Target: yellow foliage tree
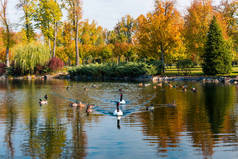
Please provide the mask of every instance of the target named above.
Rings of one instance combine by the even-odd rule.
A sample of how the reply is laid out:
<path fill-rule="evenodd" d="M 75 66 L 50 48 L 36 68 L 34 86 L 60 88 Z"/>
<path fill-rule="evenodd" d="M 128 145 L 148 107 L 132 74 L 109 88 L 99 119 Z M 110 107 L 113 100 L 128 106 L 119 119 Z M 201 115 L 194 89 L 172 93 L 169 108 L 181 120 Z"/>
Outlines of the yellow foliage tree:
<path fill-rule="evenodd" d="M 204 45 L 206 41 L 206 37 L 209 27 L 210 22 L 213 16 L 213 9 L 211 0 L 193 0 L 191 6 L 187 9 L 188 13 L 185 17 L 184 34 L 187 51 L 188 53 L 195 62 L 199 62 L 204 50 Z"/>
<path fill-rule="evenodd" d="M 148 13 L 146 17 L 140 16 L 137 20 L 137 30 L 136 37 L 138 41 L 140 51 L 146 55 L 155 56 L 159 56 L 162 62 L 162 63 L 164 67 L 164 58 L 165 54 L 169 53 L 173 50 L 178 48 L 182 43 L 181 32 L 181 30 L 183 26 L 183 20 L 181 16 L 178 11 L 174 8 L 175 2 L 172 0 L 156 0 L 155 7 L 155 11 L 151 13 Z M 164 73 L 164 68 L 163 71 Z"/>

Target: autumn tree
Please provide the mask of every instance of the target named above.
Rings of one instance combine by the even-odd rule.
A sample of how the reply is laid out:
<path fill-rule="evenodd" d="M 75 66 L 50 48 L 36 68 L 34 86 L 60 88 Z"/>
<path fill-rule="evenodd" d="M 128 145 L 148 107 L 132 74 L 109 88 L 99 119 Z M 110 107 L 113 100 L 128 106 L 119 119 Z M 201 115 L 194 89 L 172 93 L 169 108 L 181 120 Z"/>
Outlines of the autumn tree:
<path fill-rule="evenodd" d="M 72 23 L 66 21 L 66 22 L 63 23 L 59 29 L 59 33 L 57 38 L 61 46 L 57 49 L 56 55 L 64 61 L 64 62 L 69 64 L 70 65 L 74 63 L 75 63 L 74 45 L 74 42 L 72 38 L 74 36 L 73 27 Z"/>
<path fill-rule="evenodd" d="M 114 29 L 114 33 L 116 34 L 116 38 L 117 42 L 123 42 L 132 43 L 132 37 L 134 33 L 134 19 L 129 15 L 124 16 L 126 17 L 122 17 L 121 21 L 117 23 L 117 24 Z"/>
<path fill-rule="evenodd" d="M 146 52 L 147 55 L 150 55 L 155 57 L 159 55 L 162 62 L 163 68 L 163 73 L 164 71 L 164 60 L 165 54 L 170 52 L 176 48 L 181 44 L 181 30 L 183 23 L 182 17 L 180 15 L 178 11 L 174 8 L 175 2 L 172 0 L 166 0 L 164 1 L 160 0 L 156 0 L 155 3 L 155 9 L 152 13 L 148 13 L 146 17 L 142 16 L 139 17 L 137 21 L 137 29 L 136 37 L 138 41 L 139 45 L 140 52 Z"/>
<path fill-rule="evenodd" d="M 12 35 L 10 26 L 9 21 L 7 17 L 7 8 L 8 0 L 1 0 L 0 9 L 0 20 L 4 29 L 2 30 L 3 42 L 6 49 L 5 52 L 6 50 L 6 64 L 8 68 L 10 66 L 9 57 L 9 50 L 13 43 L 14 43 L 12 39 Z"/>
<path fill-rule="evenodd" d="M 135 20 L 129 15 L 124 16 L 126 17 L 122 17 L 121 21 L 118 22 L 115 27 L 113 31 L 112 33 L 111 31 L 111 41 L 115 46 L 113 51 L 115 55 L 118 58 L 117 63 L 120 63 L 120 59 L 123 54 L 125 56 L 127 60 L 129 59 L 128 56 L 132 52 L 128 52 L 132 50 L 132 39 L 134 34 L 135 28 L 134 29 Z"/>
<path fill-rule="evenodd" d="M 223 37 L 222 32 L 218 23 L 217 22 L 216 17 L 214 16 L 209 28 L 209 31 L 207 37 L 207 41 L 205 44 L 205 51 L 203 57 L 202 55 L 203 59 L 204 62 L 202 66 L 203 68 L 203 72 L 207 75 L 212 75 L 221 74 L 230 73 L 231 69 L 231 51 L 229 47 Z"/>
<path fill-rule="evenodd" d="M 230 0 L 232 1 L 226 0 L 222 0 L 220 5 L 216 8 L 219 13 L 223 16 L 224 20 L 226 23 L 226 28 L 228 36 L 232 39 L 233 47 L 236 52 L 238 52 L 238 0 Z"/>
<path fill-rule="evenodd" d="M 34 19 L 36 23 L 36 27 L 40 29 L 44 36 L 48 41 L 52 56 L 53 58 L 55 55 L 56 41 L 57 33 L 57 29 L 60 19 L 61 21 L 62 15 L 61 9 L 60 7 L 56 0 L 40 0 L 35 10 Z M 53 51 L 51 48 L 51 41 L 53 41 Z"/>
<path fill-rule="evenodd" d="M 34 40 L 35 36 L 33 25 L 33 21 L 34 9 L 35 1 L 37 0 L 19 0 L 19 4 L 18 2 L 17 7 L 23 10 L 24 14 L 24 25 L 23 29 L 25 33 L 27 42 L 31 42 L 29 41 Z"/>
<path fill-rule="evenodd" d="M 79 65 L 79 28 L 80 20 L 82 16 L 81 0 L 65 0 L 66 4 L 67 4 L 67 8 L 69 15 L 69 19 L 72 21 L 74 30 L 75 47 L 76 57 L 76 65 Z"/>
<path fill-rule="evenodd" d="M 213 8 L 211 2 L 211 0 L 193 0 L 191 5 L 187 10 L 188 13 L 185 17 L 184 32 L 185 42 L 187 50 L 188 53 L 195 62 L 199 62 L 200 58 L 204 51 L 204 45 L 206 41 L 206 37 L 209 27 L 209 25 L 213 15 Z"/>
<path fill-rule="evenodd" d="M 97 51 L 98 53 L 97 47 L 100 47 L 105 44 L 104 43 L 103 30 L 101 26 L 97 26 L 95 21 L 94 21 L 90 24 L 87 19 L 86 21 L 82 22 L 79 31 L 80 49 L 80 58 L 82 59 L 82 63 L 83 62 L 91 60 L 96 61 L 94 60 L 98 58 Z"/>

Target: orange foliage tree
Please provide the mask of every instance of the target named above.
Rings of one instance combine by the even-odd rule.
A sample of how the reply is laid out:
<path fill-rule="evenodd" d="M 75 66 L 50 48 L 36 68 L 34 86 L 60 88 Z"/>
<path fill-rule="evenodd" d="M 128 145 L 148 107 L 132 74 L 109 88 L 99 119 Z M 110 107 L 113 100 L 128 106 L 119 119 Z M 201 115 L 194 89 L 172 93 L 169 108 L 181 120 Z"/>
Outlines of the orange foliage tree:
<path fill-rule="evenodd" d="M 155 57 L 159 55 L 163 65 L 164 67 L 164 58 L 165 54 L 170 52 L 176 48 L 181 44 L 182 37 L 181 36 L 181 30 L 183 26 L 183 20 L 178 11 L 174 8 L 175 2 L 172 0 L 156 0 L 155 11 L 151 13 L 147 14 L 147 16 L 146 17 L 140 16 L 137 21 L 137 30 L 136 37 L 138 41 L 139 47 L 141 52 L 146 52 L 148 56 L 150 54 Z M 164 68 L 163 71 L 164 73 Z"/>
<path fill-rule="evenodd" d="M 184 19 L 185 19 L 184 32 L 185 42 L 188 54 L 192 57 L 195 62 L 199 62 L 200 58 L 204 51 L 204 45 L 206 41 L 206 37 L 209 27 L 210 22 L 213 16 L 213 9 L 211 0 L 193 0 L 191 5 L 187 10 L 188 14 L 186 15 Z"/>

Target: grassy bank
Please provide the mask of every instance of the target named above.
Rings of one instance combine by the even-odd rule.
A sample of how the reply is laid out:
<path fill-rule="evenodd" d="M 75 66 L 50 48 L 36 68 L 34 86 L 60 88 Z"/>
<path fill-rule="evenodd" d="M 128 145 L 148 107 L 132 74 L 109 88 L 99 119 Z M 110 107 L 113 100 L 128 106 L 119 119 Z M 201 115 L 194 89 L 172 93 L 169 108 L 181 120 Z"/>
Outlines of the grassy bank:
<path fill-rule="evenodd" d="M 68 68 L 68 72 L 69 74 L 72 78 L 77 77 L 83 78 L 86 79 L 103 79 L 126 78 L 124 77 L 132 78 L 136 78 L 146 76 L 152 76 L 161 74 L 161 66 L 154 64 L 142 63 L 144 62 L 138 63 L 131 62 L 127 63 L 123 63 L 118 65 L 116 64 L 111 63 L 103 64 L 95 64 L 81 65 L 77 67 L 72 67 Z M 166 67 L 164 76 L 204 76 L 202 69 L 200 66 L 196 66 L 188 69 L 184 71 L 185 70 L 178 70 L 175 65 L 170 67 Z M 218 75 L 216 76 L 238 76 L 238 66 L 236 66 L 232 68 L 232 74 Z"/>
<path fill-rule="evenodd" d="M 166 67 L 165 74 L 167 76 L 187 76 L 185 75 L 194 76 L 204 76 L 203 71 L 202 73 L 202 68 L 199 66 L 198 66 L 191 68 L 190 69 L 189 73 L 185 74 L 177 69 L 176 66 L 172 66 L 167 68 Z M 234 66 L 233 68 L 232 66 L 232 71 L 230 74 L 216 75 L 219 76 L 238 76 L 238 66 Z"/>

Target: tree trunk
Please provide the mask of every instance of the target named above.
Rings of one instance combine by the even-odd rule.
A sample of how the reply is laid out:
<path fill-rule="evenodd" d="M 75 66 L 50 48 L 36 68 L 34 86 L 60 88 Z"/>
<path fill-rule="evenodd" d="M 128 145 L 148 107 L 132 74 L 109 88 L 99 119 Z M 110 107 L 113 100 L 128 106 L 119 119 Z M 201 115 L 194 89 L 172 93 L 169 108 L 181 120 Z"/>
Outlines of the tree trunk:
<path fill-rule="evenodd" d="M 56 46 L 57 34 L 57 23 L 55 23 L 54 33 L 54 37 L 53 50 L 53 56 L 51 57 L 55 57 Z"/>
<path fill-rule="evenodd" d="M 6 66 L 9 67 L 10 67 L 9 57 L 9 53 L 10 41 L 11 35 L 10 37 L 10 32 L 9 25 L 5 25 L 7 26 L 6 32 L 7 30 L 7 39 L 6 52 Z"/>
<path fill-rule="evenodd" d="M 162 68 L 162 72 L 164 75 L 165 71 L 164 60 L 164 49 L 162 43 L 161 46 L 161 56 Z"/>
<path fill-rule="evenodd" d="M 118 56 L 117 64 L 121 63 L 120 62 L 120 56 Z"/>
<path fill-rule="evenodd" d="M 9 67 L 10 67 L 9 56 L 9 47 L 7 45 L 6 50 L 6 66 Z"/>
<path fill-rule="evenodd" d="M 78 20 L 76 20 L 76 24 L 75 28 L 76 26 L 75 35 L 75 42 L 76 56 L 76 64 L 78 67 L 79 63 L 79 54 L 78 41 L 78 26 L 79 28 Z"/>
<path fill-rule="evenodd" d="M 48 42 L 50 53 L 50 55 L 52 55 L 51 48 L 51 42 L 49 36 L 48 38 Z"/>

